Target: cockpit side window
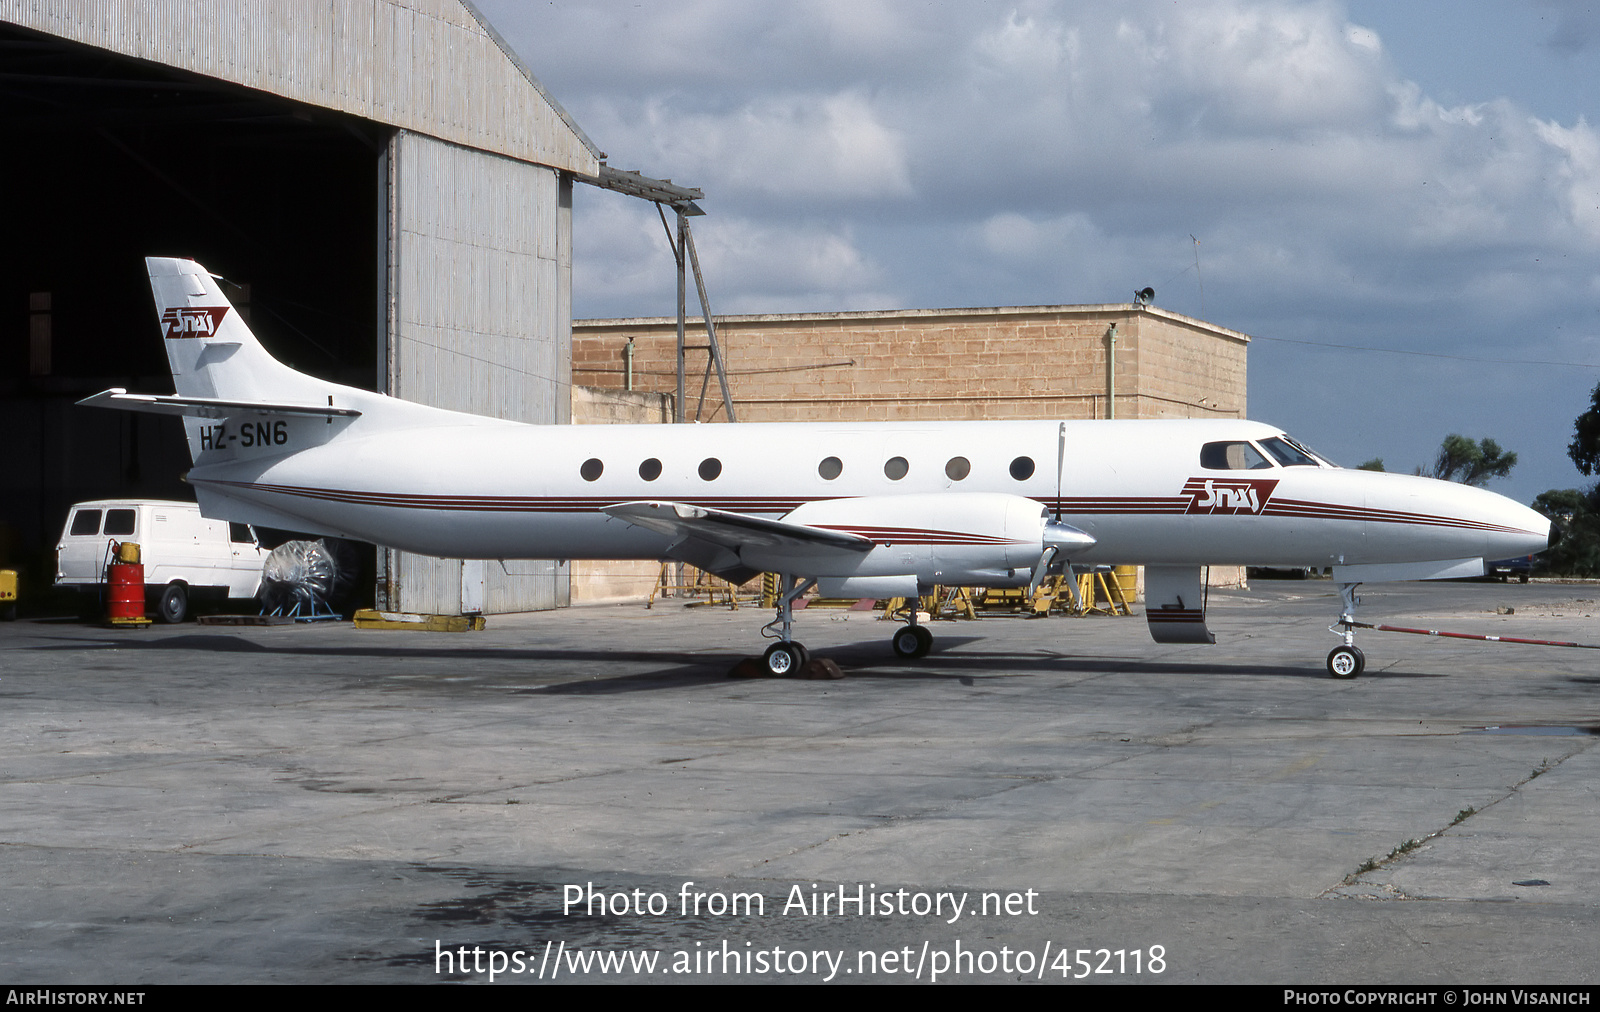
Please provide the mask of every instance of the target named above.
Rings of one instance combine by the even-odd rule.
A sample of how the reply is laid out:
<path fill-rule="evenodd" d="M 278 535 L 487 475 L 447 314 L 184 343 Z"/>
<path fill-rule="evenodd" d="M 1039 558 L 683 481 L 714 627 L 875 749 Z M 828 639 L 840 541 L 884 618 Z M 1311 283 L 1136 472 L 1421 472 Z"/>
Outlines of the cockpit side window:
<path fill-rule="evenodd" d="M 1269 469 L 1272 465 L 1251 443 L 1242 441 L 1210 442 L 1202 446 L 1200 457 L 1201 468 L 1215 470 Z"/>
<path fill-rule="evenodd" d="M 1284 467 L 1309 466 L 1314 467 L 1321 466 L 1320 461 L 1286 438 L 1271 437 L 1261 441 L 1262 447 Z"/>

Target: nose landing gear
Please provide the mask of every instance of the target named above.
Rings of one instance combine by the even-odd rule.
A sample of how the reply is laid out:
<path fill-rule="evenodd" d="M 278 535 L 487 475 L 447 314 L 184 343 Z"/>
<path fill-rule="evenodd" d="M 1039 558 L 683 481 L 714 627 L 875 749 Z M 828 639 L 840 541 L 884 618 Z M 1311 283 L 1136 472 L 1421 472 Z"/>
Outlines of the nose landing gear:
<path fill-rule="evenodd" d="M 1359 676 L 1364 669 L 1364 653 L 1352 645 L 1342 645 L 1333 649 L 1327 657 L 1326 666 L 1331 677 L 1338 679 L 1352 679 Z"/>
<path fill-rule="evenodd" d="M 1326 667 L 1330 676 L 1336 679 L 1354 679 L 1364 671 L 1365 660 L 1363 652 L 1354 645 L 1354 610 L 1359 601 L 1354 592 L 1360 584 L 1338 584 L 1342 608 L 1337 625 L 1329 627 L 1330 631 L 1343 638 L 1343 644 L 1333 649 L 1327 656 Z"/>

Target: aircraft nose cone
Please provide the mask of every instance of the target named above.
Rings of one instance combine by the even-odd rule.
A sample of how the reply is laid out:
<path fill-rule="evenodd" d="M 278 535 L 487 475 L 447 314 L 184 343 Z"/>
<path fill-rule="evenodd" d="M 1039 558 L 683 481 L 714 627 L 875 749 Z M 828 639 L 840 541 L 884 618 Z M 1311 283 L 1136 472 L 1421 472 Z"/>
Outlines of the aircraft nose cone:
<path fill-rule="evenodd" d="M 1550 523 L 1550 529 L 1547 544 L 1547 550 L 1553 548 L 1562 540 L 1565 535 L 1565 531 L 1561 524 L 1553 520 Z"/>

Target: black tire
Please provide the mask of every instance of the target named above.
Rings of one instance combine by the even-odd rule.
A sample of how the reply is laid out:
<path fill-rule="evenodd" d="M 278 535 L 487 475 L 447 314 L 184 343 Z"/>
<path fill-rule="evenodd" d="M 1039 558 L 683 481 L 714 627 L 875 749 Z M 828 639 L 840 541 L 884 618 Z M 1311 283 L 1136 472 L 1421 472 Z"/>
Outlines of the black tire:
<path fill-rule="evenodd" d="M 892 636 L 891 644 L 895 654 L 900 658 L 911 659 L 924 656 L 926 652 L 923 636 L 924 631 L 920 628 L 907 625 L 900 628 Z M 927 646 L 931 648 L 931 633 L 927 637 Z"/>
<path fill-rule="evenodd" d="M 926 627 L 918 626 L 915 630 L 918 640 L 918 648 L 914 656 L 919 658 L 927 656 L 931 652 L 934 639 L 933 634 Z"/>
<path fill-rule="evenodd" d="M 181 583 L 171 583 L 162 589 L 157 602 L 156 611 L 158 620 L 165 624 L 177 624 L 183 622 L 189 613 L 187 587 Z"/>
<path fill-rule="evenodd" d="M 777 677 L 797 677 L 806 659 L 806 652 L 798 643 L 785 643 L 779 642 L 769 647 L 763 656 L 763 665 L 768 674 Z"/>
<path fill-rule="evenodd" d="M 1328 655 L 1326 664 L 1329 675 L 1336 679 L 1354 679 L 1364 671 L 1364 655 L 1359 648 L 1342 645 L 1333 649 Z"/>

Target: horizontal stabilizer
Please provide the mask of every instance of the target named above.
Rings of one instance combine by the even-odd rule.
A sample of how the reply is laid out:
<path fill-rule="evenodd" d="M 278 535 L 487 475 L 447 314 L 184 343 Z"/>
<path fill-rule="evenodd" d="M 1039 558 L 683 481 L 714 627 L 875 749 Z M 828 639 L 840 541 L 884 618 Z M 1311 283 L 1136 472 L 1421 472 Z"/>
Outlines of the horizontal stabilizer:
<path fill-rule="evenodd" d="M 121 388 L 113 388 L 76 402 L 84 406 L 111 408 L 145 413 L 212 418 L 224 418 L 244 414 L 275 415 L 301 415 L 319 417 L 357 417 L 362 413 L 357 409 L 336 407 L 332 405 L 284 404 L 187 396 L 132 394 Z"/>
<path fill-rule="evenodd" d="M 665 535 L 692 538 L 734 550 L 752 546 L 758 547 L 809 550 L 826 549 L 865 552 L 872 550 L 874 544 L 870 539 L 853 534 L 681 503 L 654 501 L 637 501 L 605 507 L 603 511 L 611 516 Z"/>

